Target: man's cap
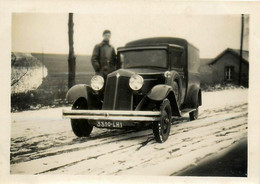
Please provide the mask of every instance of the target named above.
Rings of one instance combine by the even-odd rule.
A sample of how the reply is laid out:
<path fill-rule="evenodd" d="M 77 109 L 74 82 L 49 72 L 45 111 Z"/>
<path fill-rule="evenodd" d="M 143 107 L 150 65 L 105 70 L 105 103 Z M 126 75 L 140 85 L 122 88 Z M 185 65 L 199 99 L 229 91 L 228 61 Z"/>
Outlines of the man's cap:
<path fill-rule="evenodd" d="M 111 35 L 111 31 L 109 30 L 104 30 L 103 33 L 103 35 L 107 33 L 110 33 Z"/>

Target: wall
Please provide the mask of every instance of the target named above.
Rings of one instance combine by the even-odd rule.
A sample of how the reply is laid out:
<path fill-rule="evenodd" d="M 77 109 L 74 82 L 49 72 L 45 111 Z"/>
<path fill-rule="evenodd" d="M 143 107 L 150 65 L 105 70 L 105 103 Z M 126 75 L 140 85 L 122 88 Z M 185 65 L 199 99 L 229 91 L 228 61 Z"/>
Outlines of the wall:
<path fill-rule="evenodd" d="M 202 86 L 225 83 L 225 67 L 228 66 L 234 66 L 234 79 L 232 83 L 237 84 L 238 84 L 239 76 L 239 61 L 240 63 L 239 57 L 238 57 L 233 54 L 229 52 L 228 52 L 220 58 L 217 62 L 212 65 L 209 65 L 210 62 L 212 62 L 212 59 L 201 59 L 200 73 L 201 83 Z M 249 66 L 246 62 L 242 62 L 242 71 L 241 84 L 246 87 L 248 87 L 248 78 Z"/>
<path fill-rule="evenodd" d="M 225 83 L 225 67 L 228 66 L 234 66 L 234 75 L 233 82 L 231 83 L 238 84 L 239 78 L 239 57 L 238 57 L 234 55 L 229 52 L 228 52 L 220 58 L 215 64 L 209 66 L 212 70 L 212 83 Z M 243 85 L 247 86 L 248 84 L 248 63 L 247 65 L 244 61 L 242 64 L 242 77 L 244 77 L 240 80 L 243 81 Z"/>

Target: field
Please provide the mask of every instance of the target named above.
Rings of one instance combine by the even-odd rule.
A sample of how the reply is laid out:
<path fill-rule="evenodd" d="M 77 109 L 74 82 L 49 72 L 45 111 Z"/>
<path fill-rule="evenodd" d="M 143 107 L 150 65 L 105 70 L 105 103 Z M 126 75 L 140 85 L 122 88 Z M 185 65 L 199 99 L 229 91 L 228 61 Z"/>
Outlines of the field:
<path fill-rule="evenodd" d="M 57 84 L 57 81 L 62 80 L 66 80 L 67 83 L 68 67 L 68 55 L 62 54 L 44 54 L 42 57 L 42 54 L 36 53 L 31 54 L 38 59 L 42 61 L 47 68 L 48 72 L 48 77 L 47 75 L 48 81 L 50 86 L 54 86 L 51 84 Z M 94 71 L 90 60 L 91 60 L 91 56 L 87 55 L 76 55 L 76 83 L 88 83 L 89 81 L 89 75 L 93 75 Z"/>

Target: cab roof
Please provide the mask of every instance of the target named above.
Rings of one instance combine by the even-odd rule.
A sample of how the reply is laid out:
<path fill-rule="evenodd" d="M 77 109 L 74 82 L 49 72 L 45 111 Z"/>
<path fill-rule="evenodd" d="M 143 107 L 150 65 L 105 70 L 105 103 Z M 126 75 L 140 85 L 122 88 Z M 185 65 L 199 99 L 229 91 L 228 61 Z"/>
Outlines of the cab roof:
<path fill-rule="evenodd" d="M 168 37 L 155 37 L 153 38 L 149 38 L 141 39 L 129 42 L 125 45 L 125 47 L 129 47 L 142 46 L 146 46 L 163 45 L 173 44 L 178 45 L 184 47 L 184 48 L 187 47 L 188 42 L 184 39 L 180 38 Z"/>

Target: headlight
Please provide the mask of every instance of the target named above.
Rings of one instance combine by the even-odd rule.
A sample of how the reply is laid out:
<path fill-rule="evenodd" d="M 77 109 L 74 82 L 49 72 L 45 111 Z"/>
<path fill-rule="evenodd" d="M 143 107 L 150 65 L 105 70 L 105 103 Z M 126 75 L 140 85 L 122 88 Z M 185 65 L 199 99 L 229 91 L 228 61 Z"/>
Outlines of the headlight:
<path fill-rule="evenodd" d="M 91 82 L 91 86 L 93 90 L 98 91 L 102 89 L 104 85 L 104 78 L 103 77 L 99 75 L 96 75 L 92 77 Z"/>
<path fill-rule="evenodd" d="M 144 80 L 143 79 L 140 75 L 136 74 L 132 76 L 131 77 L 129 81 L 129 85 L 131 89 L 136 91 L 142 88 Z"/>
<path fill-rule="evenodd" d="M 171 72 L 167 71 L 164 73 L 164 75 L 166 78 L 170 78 L 171 76 Z"/>

